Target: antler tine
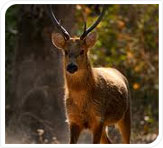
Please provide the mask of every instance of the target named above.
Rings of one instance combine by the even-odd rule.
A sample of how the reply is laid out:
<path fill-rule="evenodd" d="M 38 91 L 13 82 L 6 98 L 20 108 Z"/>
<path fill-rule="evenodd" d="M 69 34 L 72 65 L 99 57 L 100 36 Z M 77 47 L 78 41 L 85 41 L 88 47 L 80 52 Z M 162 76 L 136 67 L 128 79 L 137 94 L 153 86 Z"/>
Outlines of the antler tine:
<path fill-rule="evenodd" d="M 55 16 L 52 8 L 52 5 L 50 5 L 49 8 L 50 16 L 54 24 L 54 26 L 55 24 L 57 28 L 61 31 L 67 41 L 68 40 L 70 39 L 70 35 L 67 31 L 60 23 Z"/>
<path fill-rule="evenodd" d="M 94 24 L 87 29 L 85 28 L 83 33 L 80 38 L 82 40 L 86 37 L 88 33 L 92 31 L 93 29 L 97 27 L 98 23 L 99 24 L 103 17 L 106 9 L 107 8 L 106 5 L 103 5 L 103 9 L 100 15 L 96 21 L 97 22 L 93 23 Z M 86 24 L 86 22 L 84 23 Z M 86 25 L 84 26 L 86 27 Z"/>
<path fill-rule="evenodd" d="M 85 34 L 86 30 L 86 22 L 84 22 L 84 31 L 83 31 Z"/>
<path fill-rule="evenodd" d="M 84 25 L 83 30 L 84 28 L 83 33 L 86 32 L 87 27 L 86 20 L 86 15 L 82 9 L 82 18 L 83 16 Z"/>

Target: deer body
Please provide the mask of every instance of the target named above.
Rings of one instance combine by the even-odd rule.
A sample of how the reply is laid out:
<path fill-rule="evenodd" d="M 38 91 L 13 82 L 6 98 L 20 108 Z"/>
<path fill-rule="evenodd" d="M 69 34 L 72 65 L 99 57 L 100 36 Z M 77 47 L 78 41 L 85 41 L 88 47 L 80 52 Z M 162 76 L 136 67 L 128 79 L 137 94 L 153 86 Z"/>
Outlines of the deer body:
<path fill-rule="evenodd" d="M 96 130 L 101 128 L 102 125 L 101 134 L 106 134 L 105 127 L 111 125 L 115 124 L 122 120 L 124 120 L 126 112 L 130 113 L 129 106 L 129 96 L 127 80 L 120 72 L 115 69 L 111 68 L 93 68 L 88 64 L 85 69 L 80 71 L 73 75 L 66 74 L 66 78 L 68 90 L 68 96 L 64 99 L 66 99 L 66 103 L 67 115 L 70 126 L 76 124 L 75 132 L 80 132 L 84 129 L 90 129 L 95 134 Z M 101 143 L 108 143 L 112 142 L 104 137 L 101 139 Z M 124 138 L 124 143 L 129 143 L 127 136 L 125 140 Z M 130 123 L 130 116 L 129 114 L 128 119 Z M 94 141 L 94 143 L 99 143 L 99 141 Z M 128 132 L 130 128 L 128 125 Z M 69 142 L 73 142 L 73 140 Z"/>
<path fill-rule="evenodd" d="M 105 10 L 103 6 L 103 10 L 100 16 L 97 20 L 91 27 L 86 30 L 86 24 L 83 33 L 80 38 L 71 38 L 69 34 L 60 24 L 55 17 L 51 8 L 52 17 L 54 18 L 54 22 L 61 31 L 63 35 L 56 33 L 52 33 L 52 42 L 55 47 L 62 50 L 64 53 L 64 65 L 63 65 L 66 82 L 66 88 L 68 92 L 65 99 L 67 115 L 70 131 L 70 143 L 77 143 L 81 131 L 85 129 L 89 129 L 93 134 L 93 143 L 112 143 L 108 136 L 105 130 L 107 126 L 117 124 L 122 135 L 123 143 L 130 143 L 130 124 L 131 120 L 130 116 L 130 94 L 127 80 L 118 70 L 111 68 L 93 68 L 90 63 L 88 56 L 90 48 L 95 44 L 96 40 L 96 33 L 88 33 L 92 30 L 98 25 L 101 20 Z"/>
<path fill-rule="evenodd" d="M 124 115 L 127 110 L 128 106 L 128 89 L 122 75 L 120 79 L 119 77 L 119 73 L 115 69 L 107 68 L 109 69 L 101 68 L 93 68 L 91 73 L 86 76 L 84 73 L 79 76 L 66 76 L 67 81 L 68 91 L 69 93 L 67 98 L 66 99 L 66 104 L 68 115 L 69 120 L 72 122 L 80 124 L 81 128 L 86 128 L 83 126 L 87 125 L 90 129 L 92 125 L 97 119 L 97 122 L 104 122 L 105 125 L 113 124 L 119 121 Z"/>

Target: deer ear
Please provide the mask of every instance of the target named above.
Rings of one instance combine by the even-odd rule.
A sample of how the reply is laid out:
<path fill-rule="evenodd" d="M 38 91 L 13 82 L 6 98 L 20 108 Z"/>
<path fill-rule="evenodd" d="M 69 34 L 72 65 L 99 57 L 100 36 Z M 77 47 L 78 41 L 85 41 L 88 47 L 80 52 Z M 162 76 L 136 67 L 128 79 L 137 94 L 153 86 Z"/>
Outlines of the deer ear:
<path fill-rule="evenodd" d="M 90 33 L 86 36 L 85 41 L 87 47 L 89 48 L 93 47 L 96 42 L 96 34 L 97 33 L 94 32 Z"/>
<path fill-rule="evenodd" d="M 65 44 L 65 40 L 63 36 L 59 33 L 52 33 L 52 42 L 53 44 L 56 48 L 63 49 Z"/>

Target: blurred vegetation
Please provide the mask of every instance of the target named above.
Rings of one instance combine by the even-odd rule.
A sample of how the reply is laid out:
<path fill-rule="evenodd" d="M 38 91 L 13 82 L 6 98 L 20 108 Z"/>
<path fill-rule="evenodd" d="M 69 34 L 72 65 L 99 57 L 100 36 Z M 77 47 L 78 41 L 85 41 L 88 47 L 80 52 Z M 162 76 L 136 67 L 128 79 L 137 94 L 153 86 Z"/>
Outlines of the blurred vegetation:
<path fill-rule="evenodd" d="M 158 69 L 159 71 L 158 64 L 159 59 L 158 54 L 158 31 L 159 33 L 158 26 L 159 21 L 158 18 L 158 5 L 133 5 L 108 5 L 108 9 L 106 12 L 105 16 L 100 24 L 97 28 L 96 31 L 98 35 L 98 39 L 96 44 L 94 48 L 90 51 L 92 53 L 90 55 L 94 66 L 102 66 L 106 67 L 110 66 L 118 69 L 126 76 L 129 81 L 130 86 L 132 94 L 132 112 L 133 116 L 132 139 L 133 143 L 144 143 L 151 142 L 155 139 L 158 134 L 158 94 L 159 88 Z M 8 92 L 11 77 L 12 77 L 12 68 L 16 45 L 17 28 L 17 24 L 18 20 L 17 15 L 18 6 L 14 6 L 8 10 L 5 17 L 7 18 L 6 25 L 6 92 Z M 78 28 L 77 35 L 79 35 L 82 33 L 83 25 L 83 12 L 87 19 L 87 27 L 91 25 L 93 21 L 95 21 L 102 8 L 97 5 L 76 5 L 76 28 Z"/>

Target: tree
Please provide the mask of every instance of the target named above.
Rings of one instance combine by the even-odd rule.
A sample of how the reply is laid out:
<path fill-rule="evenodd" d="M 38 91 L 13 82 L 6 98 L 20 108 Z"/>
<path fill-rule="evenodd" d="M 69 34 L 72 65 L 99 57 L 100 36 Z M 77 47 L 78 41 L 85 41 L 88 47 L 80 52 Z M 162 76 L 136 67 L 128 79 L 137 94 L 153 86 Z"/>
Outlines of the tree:
<path fill-rule="evenodd" d="M 15 49 L 13 63 L 12 72 L 11 77 L 9 77 L 11 83 L 10 84 L 8 93 L 10 94 L 6 101 L 10 109 L 7 110 L 6 121 L 8 121 L 8 126 L 5 128 L 9 128 L 8 132 L 12 129 L 20 130 L 22 126 L 26 125 L 25 126 L 33 135 L 38 133 L 38 140 L 39 138 L 39 129 L 42 129 L 44 134 L 40 135 L 44 137 L 39 143 L 46 143 L 43 139 L 49 139 L 45 138 L 50 135 L 52 137 L 57 136 L 57 139 L 62 142 L 67 140 L 67 127 L 65 115 L 63 99 L 64 97 L 64 81 L 62 73 L 63 73 L 61 66 L 62 66 L 62 53 L 52 45 L 51 40 L 51 33 L 54 31 L 59 32 L 52 23 L 50 19 L 48 10 L 47 5 L 17 5 L 10 8 L 14 7 L 18 10 L 17 21 L 17 48 Z M 55 5 L 53 8 L 57 17 L 63 20 L 62 24 L 63 23 L 66 29 L 72 32 L 74 23 L 74 5 Z M 16 116 L 11 116 L 9 116 L 8 112 L 17 112 Z M 12 121 L 8 119 L 12 117 Z M 18 120 L 14 121 L 16 117 Z M 10 21 L 7 18 L 6 21 Z M 51 141 L 55 141 L 52 138 Z"/>

